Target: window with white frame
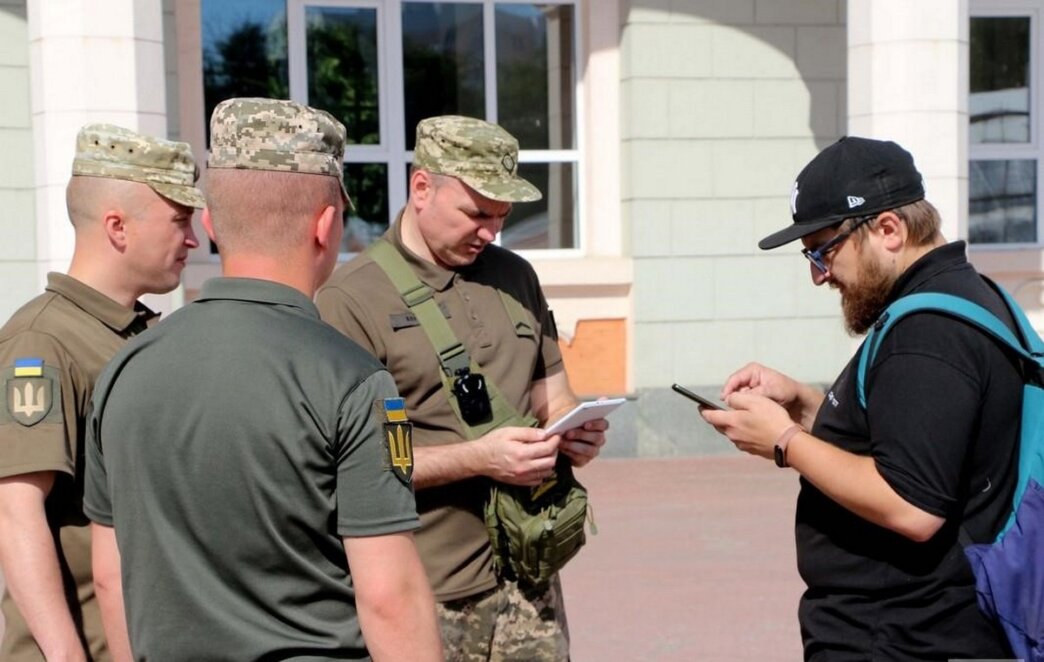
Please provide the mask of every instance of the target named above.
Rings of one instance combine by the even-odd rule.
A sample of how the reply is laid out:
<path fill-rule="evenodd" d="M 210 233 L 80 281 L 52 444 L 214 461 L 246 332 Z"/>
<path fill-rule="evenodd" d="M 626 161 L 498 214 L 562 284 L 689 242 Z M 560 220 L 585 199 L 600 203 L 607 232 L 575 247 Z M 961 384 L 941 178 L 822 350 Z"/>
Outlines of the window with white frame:
<path fill-rule="evenodd" d="M 482 118 L 502 125 L 520 140 L 519 173 L 545 193 L 542 202 L 517 204 L 502 233 L 500 244 L 513 249 L 579 249 L 579 188 L 580 152 L 577 142 L 577 68 L 578 38 L 576 0 L 545 0 L 540 3 L 496 0 L 201 0 L 205 100 L 207 116 L 219 101 L 232 96 L 264 96 L 293 99 L 331 112 L 347 126 L 349 141 L 345 156 L 346 183 L 357 209 L 347 212 L 344 252 L 357 252 L 381 234 L 404 203 L 417 121 L 440 114 L 459 114 Z"/>
<path fill-rule="evenodd" d="M 1040 197 L 1037 192 L 1044 162 L 1044 150 L 1041 143 L 1041 123 L 1037 81 L 1032 77 L 1039 69 L 1039 23 L 1044 2 L 982 3 L 973 4 L 970 21 L 969 174 L 969 241 L 974 244 L 1041 244 Z"/>

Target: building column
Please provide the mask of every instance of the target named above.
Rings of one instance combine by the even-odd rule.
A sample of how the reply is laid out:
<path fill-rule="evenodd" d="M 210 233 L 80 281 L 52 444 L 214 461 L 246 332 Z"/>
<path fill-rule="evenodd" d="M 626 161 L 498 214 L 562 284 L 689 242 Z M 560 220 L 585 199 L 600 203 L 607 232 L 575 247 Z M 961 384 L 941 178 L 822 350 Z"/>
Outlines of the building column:
<path fill-rule="evenodd" d="M 107 122 L 159 137 L 167 136 L 162 11 L 162 0 L 27 0 L 36 215 L 36 257 L 41 290 L 48 271 L 67 271 L 73 251 L 74 237 L 65 207 L 65 188 L 70 177 L 76 134 L 84 123 Z M 148 297 L 148 306 L 169 311 L 180 298 L 178 293 Z"/>
<path fill-rule="evenodd" d="M 894 140 L 912 152 L 925 181 L 927 199 L 939 209 L 943 220 L 943 234 L 949 240 L 967 237 L 968 5 L 966 0 L 847 0 L 848 55 L 848 134 Z"/>

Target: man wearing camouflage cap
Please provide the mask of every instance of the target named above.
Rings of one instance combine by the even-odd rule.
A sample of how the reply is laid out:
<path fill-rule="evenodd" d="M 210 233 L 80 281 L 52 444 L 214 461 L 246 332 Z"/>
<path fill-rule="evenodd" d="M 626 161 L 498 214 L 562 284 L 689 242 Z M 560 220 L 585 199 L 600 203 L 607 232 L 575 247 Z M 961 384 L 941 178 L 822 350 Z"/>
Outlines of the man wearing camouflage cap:
<path fill-rule="evenodd" d="M 419 122 L 407 204 L 386 234 L 371 249 L 340 268 L 316 296 L 321 316 L 379 358 L 392 372 L 417 426 L 415 483 L 422 527 L 416 538 L 436 595 L 447 659 L 491 659 L 560 660 L 568 658 L 568 633 L 557 575 L 546 588 L 534 589 L 497 575 L 483 511 L 493 481 L 519 486 L 537 486 L 554 471 L 559 452 L 579 467 L 594 458 L 604 443 L 608 422 L 602 419 L 554 437 L 524 423 L 547 424 L 576 405 L 560 355 L 555 326 L 534 270 L 523 258 L 492 244 L 514 203 L 538 200 L 541 192 L 517 174 L 518 141 L 499 126 L 468 117 L 442 116 Z M 462 411 L 463 391 L 447 391 L 440 362 L 424 325 L 379 261 L 372 251 L 392 251 L 417 287 L 434 298 L 451 331 L 481 374 L 501 395 L 518 416 L 503 425 L 491 418 L 481 435 Z"/>
<path fill-rule="evenodd" d="M 91 124 L 79 130 L 71 178 L 66 190 L 68 212 L 76 238 L 69 274 L 49 273 L 46 292 L 21 307 L 0 331 L 0 369 L 4 403 L 0 410 L 0 561 L 7 584 L 2 606 L 7 625 L 0 651 L 2 660 L 109 660 L 99 607 L 92 585 L 89 529 L 81 507 L 86 409 L 97 375 L 118 348 L 153 322 L 158 316 L 136 300 L 144 293 L 166 293 L 178 285 L 188 251 L 198 246 L 191 224 L 193 209 L 203 207 L 203 196 L 194 186 L 197 169 L 188 145 L 149 137 L 109 124 Z"/>
<path fill-rule="evenodd" d="M 98 381 L 87 449 L 86 514 L 95 522 L 95 559 L 120 560 L 130 645 L 136 658 L 175 660 L 339 659 L 442 660 L 433 599 L 411 533 L 418 525 L 411 481 L 411 426 L 389 373 L 372 357 L 320 320 L 311 296 L 334 266 L 343 229 L 342 216 L 347 199 L 341 178 L 346 129 L 328 114 L 290 101 L 231 98 L 213 112 L 204 227 L 220 249 L 223 276 L 205 282 L 199 298 L 121 350 Z"/>

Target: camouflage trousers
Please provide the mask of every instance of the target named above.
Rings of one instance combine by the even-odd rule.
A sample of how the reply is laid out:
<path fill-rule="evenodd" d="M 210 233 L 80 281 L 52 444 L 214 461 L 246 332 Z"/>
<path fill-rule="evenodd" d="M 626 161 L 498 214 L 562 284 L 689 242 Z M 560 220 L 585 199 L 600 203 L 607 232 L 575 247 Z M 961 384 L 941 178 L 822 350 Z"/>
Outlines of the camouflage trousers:
<path fill-rule="evenodd" d="M 446 662 L 561 662 L 569 659 L 569 636 L 559 578 L 556 576 L 546 590 L 539 592 L 521 589 L 515 582 L 503 582 L 496 588 L 478 595 L 437 604 Z"/>

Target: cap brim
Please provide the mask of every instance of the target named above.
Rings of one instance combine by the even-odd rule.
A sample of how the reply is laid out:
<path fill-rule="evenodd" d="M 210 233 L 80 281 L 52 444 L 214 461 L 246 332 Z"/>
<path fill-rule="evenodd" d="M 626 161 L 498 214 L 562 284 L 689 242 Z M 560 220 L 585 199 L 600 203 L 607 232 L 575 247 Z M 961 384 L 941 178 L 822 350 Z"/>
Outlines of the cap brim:
<path fill-rule="evenodd" d="M 174 184 L 152 183 L 147 181 L 147 185 L 151 187 L 156 193 L 174 202 L 182 205 L 199 209 L 206 207 L 206 201 L 201 191 L 194 187 Z"/>
<path fill-rule="evenodd" d="M 467 176 L 454 175 L 461 181 L 485 197 L 500 202 L 530 202 L 539 200 L 543 197 L 541 192 L 534 185 L 522 178 L 517 176 L 494 182 Z"/>
<path fill-rule="evenodd" d="M 790 226 L 772 234 L 764 238 L 758 242 L 758 247 L 763 250 L 770 250 L 786 244 L 818 231 L 818 230 L 836 225 L 842 222 L 845 219 L 828 218 L 820 221 L 801 223 L 795 223 Z"/>

